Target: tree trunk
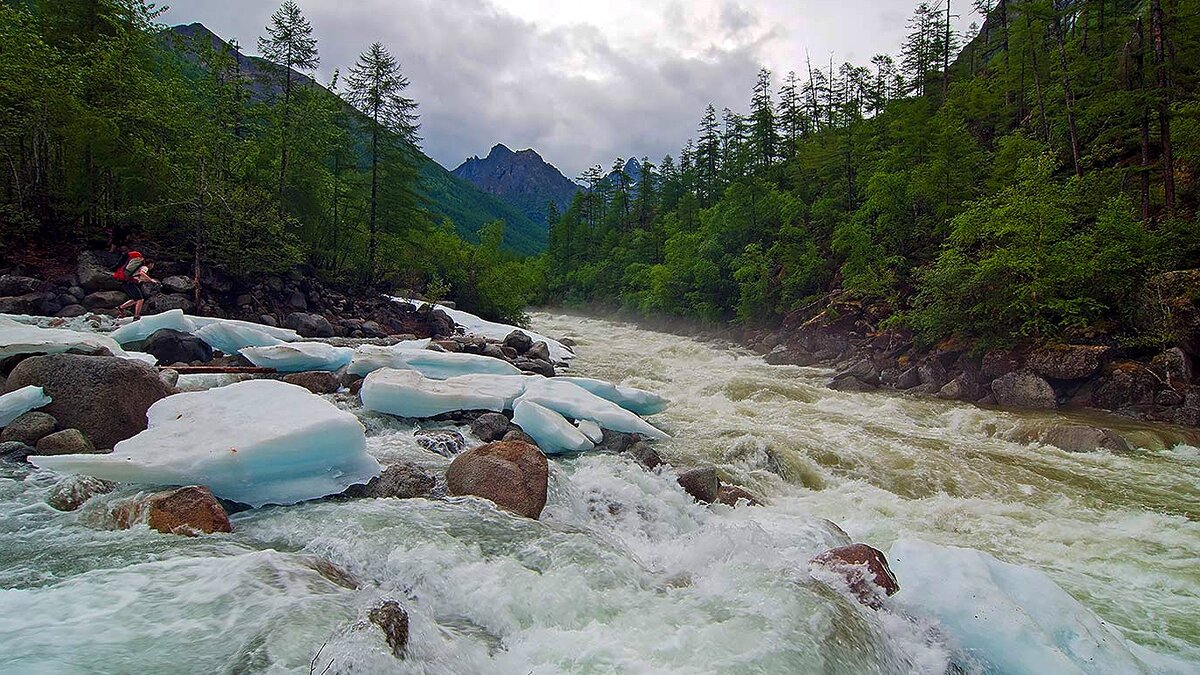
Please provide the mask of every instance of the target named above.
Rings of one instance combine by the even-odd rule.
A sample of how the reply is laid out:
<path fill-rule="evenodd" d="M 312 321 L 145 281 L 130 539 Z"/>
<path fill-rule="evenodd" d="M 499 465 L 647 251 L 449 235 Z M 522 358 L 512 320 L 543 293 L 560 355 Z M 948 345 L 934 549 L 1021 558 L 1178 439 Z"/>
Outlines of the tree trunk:
<path fill-rule="evenodd" d="M 370 203 L 368 251 L 368 279 L 374 282 L 377 250 L 377 222 L 378 168 L 378 140 L 379 132 L 378 109 L 377 107 L 372 130 L 371 194 Z"/>
<path fill-rule="evenodd" d="M 1044 35 L 1042 45 L 1034 46 L 1032 38 L 1032 21 L 1027 11 L 1025 17 L 1026 25 L 1029 36 L 1029 52 L 1032 58 L 1033 73 L 1035 84 L 1035 89 L 1038 99 L 1039 115 L 1042 137 L 1050 144 L 1050 131 L 1046 113 L 1044 93 L 1040 76 L 1040 65 L 1037 54 L 1040 47 L 1044 45 Z"/>
<path fill-rule="evenodd" d="M 1157 75 L 1157 116 L 1159 122 L 1165 204 L 1168 217 L 1173 218 L 1175 214 L 1176 200 L 1175 187 L 1175 176 L 1170 127 L 1170 82 L 1166 52 L 1165 21 L 1161 0 L 1151 0 L 1151 17 Z"/>
<path fill-rule="evenodd" d="M 1062 76 L 1064 91 L 1064 98 L 1074 169 L 1077 176 L 1082 177 L 1083 173 L 1082 168 L 1080 146 L 1077 131 L 1076 121 L 1073 109 L 1074 100 L 1072 91 L 1065 46 L 1065 37 L 1061 22 L 1061 17 L 1055 16 L 1055 32 L 1058 39 L 1060 64 L 1062 71 Z"/>
<path fill-rule="evenodd" d="M 284 199 L 288 161 L 288 144 L 290 117 L 290 97 L 292 86 L 292 74 L 290 66 L 291 55 L 289 46 L 288 63 L 284 65 L 285 71 L 284 103 L 281 130 L 281 159 L 278 191 L 280 202 L 279 206 L 281 218 L 284 213 Z"/>
<path fill-rule="evenodd" d="M 195 310 L 199 313 L 201 287 L 200 279 L 204 224 L 204 198 L 206 187 L 206 175 L 204 158 L 200 159 L 200 172 L 199 189 L 197 197 L 197 213 L 194 227 L 193 248 L 193 299 Z"/>
<path fill-rule="evenodd" d="M 1145 98 L 1145 43 L 1144 22 L 1139 16 L 1134 24 L 1134 57 L 1135 73 L 1131 73 L 1128 79 L 1128 89 L 1132 92 L 1135 88 L 1140 92 L 1141 106 L 1139 117 L 1140 165 L 1139 175 L 1140 189 L 1141 213 L 1144 222 L 1149 222 L 1151 218 L 1150 189 L 1150 149 L 1149 112 Z"/>

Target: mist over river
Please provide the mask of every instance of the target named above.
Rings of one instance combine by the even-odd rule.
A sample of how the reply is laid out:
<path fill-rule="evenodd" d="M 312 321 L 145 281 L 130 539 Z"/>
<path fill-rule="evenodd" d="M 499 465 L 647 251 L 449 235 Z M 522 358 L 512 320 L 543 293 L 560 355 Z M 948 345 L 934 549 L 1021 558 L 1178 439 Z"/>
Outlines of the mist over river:
<path fill-rule="evenodd" d="M 886 551 L 900 539 L 971 548 L 1044 573 L 1119 634 L 1147 662 L 1184 673 L 1200 662 L 1200 452 L 1184 431 L 1126 423 L 1118 429 L 1145 449 L 1133 454 L 1071 453 L 1017 439 L 1064 416 L 986 410 L 963 404 L 880 393 L 844 393 L 825 389 L 825 370 L 770 366 L 748 352 L 598 319 L 538 312 L 531 327 L 546 335 L 576 339 L 578 356 L 569 372 L 659 391 L 674 403 L 651 421 L 675 437 L 656 447 L 676 467 L 716 465 L 724 478 L 767 498 L 765 508 L 702 506 L 683 493 L 670 473 L 649 473 L 625 456 L 596 454 L 552 461 L 549 501 L 540 521 L 517 519 L 475 499 L 319 502 L 236 513 L 233 534 L 189 539 L 148 530 L 102 530 L 104 507 L 135 492 L 131 487 L 92 500 L 78 513 L 61 513 L 44 504 L 55 475 L 6 465 L 0 469 L 0 669 L 8 673 L 506 673 L 944 673 L 952 659 L 973 672 L 1001 672 L 960 652 L 955 634 L 907 610 L 923 602 L 902 590 L 882 612 L 866 609 L 837 587 L 811 578 L 808 559 L 843 541 L 833 522 L 856 540 Z M 411 460 L 441 472 L 450 461 L 417 446 L 410 426 L 342 403 L 361 415 L 368 430 L 368 448 L 380 461 Z M 406 660 L 397 661 L 362 618 L 381 596 L 397 599 L 409 610 L 412 632 Z M 327 559 L 358 581 L 353 585 L 321 570 Z M 1097 663 L 1089 672 L 1114 672 L 1109 664 Z"/>

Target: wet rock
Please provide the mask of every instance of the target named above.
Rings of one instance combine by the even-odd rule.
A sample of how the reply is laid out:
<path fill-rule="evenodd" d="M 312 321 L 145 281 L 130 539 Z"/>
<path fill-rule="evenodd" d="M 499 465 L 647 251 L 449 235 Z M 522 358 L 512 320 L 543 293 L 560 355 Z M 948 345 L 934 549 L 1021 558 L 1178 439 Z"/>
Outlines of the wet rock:
<path fill-rule="evenodd" d="M 1057 407 L 1057 397 L 1051 385 L 1044 379 L 1029 369 L 1023 369 L 1008 374 L 997 379 L 991 385 L 993 394 L 1000 405 L 1034 408 L 1053 409 Z"/>
<path fill-rule="evenodd" d="M 374 477 L 366 485 L 355 485 L 342 492 L 343 496 L 351 498 L 375 498 L 380 499 L 389 498 L 400 499 L 427 498 L 432 495 L 436 482 L 435 477 L 418 465 L 411 463 L 398 463 L 386 467 L 379 476 Z"/>
<path fill-rule="evenodd" d="M 462 452 L 466 446 L 465 438 L 458 431 L 443 429 L 422 429 L 414 432 L 415 440 L 422 448 L 448 458 L 452 458 Z"/>
<path fill-rule="evenodd" d="M 879 372 L 872 360 L 868 359 L 862 359 L 852 365 L 841 374 L 850 376 L 868 385 L 879 385 Z"/>
<path fill-rule="evenodd" d="M 761 506 L 762 502 L 757 496 L 741 487 L 732 485 L 721 485 L 718 492 L 717 502 L 732 507 L 738 506 L 739 502 L 743 501 L 747 502 L 749 506 Z"/>
<path fill-rule="evenodd" d="M 477 418 L 471 425 L 471 431 L 473 435 L 486 443 L 500 440 L 508 432 L 510 424 L 510 420 L 502 414 L 498 413 L 487 413 Z"/>
<path fill-rule="evenodd" d="M 113 277 L 112 268 L 117 265 L 120 259 L 120 254 L 88 251 L 80 254 L 77 265 L 76 274 L 80 285 L 86 292 L 107 291 L 115 291 L 120 289 L 120 282 Z"/>
<path fill-rule="evenodd" d="M 381 630 L 392 653 L 398 659 L 404 658 L 409 636 L 409 615 L 400 604 L 393 600 L 385 600 L 370 610 L 368 615 L 369 621 Z"/>
<path fill-rule="evenodd" d="M 1106 346 L 1084 345 L 1047 345 L 1031 351 L 1026 358 L 1026 367 L 1041 376 L 1050 379 L 1082 379 L 1095 374 L 1104 364 L 1113 350 Z"/>
<path fill-rule="evenodd" d="M 450 495 L 458 496 L 471 495 L 490 500 L 501 508 L 522 516 L 534 519 L 539 517 L 546 503 L 548 472 L 548 461 L 536 446 L 519 442 L 498 442 L 482 446 L 461 454 L 453 460 L 445 475 Z"/>
<path fill-rule="evenodd" d="M 69 428 L 48 435 L 40 439 L 36 444 L 37 455 L 95 454 L 97 450 L 84 434 L 77 429 Z"/>
<path fill-rule="evenodd" d="M 664 464 L 663 460 L 656 450 L 648 443 L 639 440 L 628 447 L 625 451 L 626 453 L 645 468 L 652 470 Z"/>
<path fill-rule="evenodd" d="M 920 374 L 918 368 L 914 367 L 910 367 L 899 374 L 898 378 L 895 384 L 896 388 L 902 390 L 908 390 L 922 385 Z"/>
<path fill-rule="evenodd" d="M 481 354 L 488 357 L 503 360 L 507 360 L 508 358 L 502 346 L 498 344 L 489 343 L 484 346 L 481 351 Z"/>
<path fill-rule="evenodd" d="M 7 442 L 18 442 L 32 446 L 44 437 L 54 432 L 57 428 L 57 420 L 51 415 L 38 411 L 32 411 L 19 416 L 0 432 L 0 441 Z"/>
<path fill-rule="evenodd" d="M 548 361 L 519 357 L 512 362 L 515 366 L 524 372 L 534 373 L 546 377 L 554 377 L 556 374 L 553 364 Z"/>
<path fill-rule="evenodd" d="M 522 331 L 518 330 L 514 330 L 504 340 L 504 345 L 514 349 L 519 354 L 523 354 L 530 350 L 533 346 L 533 342 L 532 338 Z"/>
<path fill-rule="evenodd" d="M 91 498 L 98 495 L 111 493 L 117 488 L 117 484 L 112 482 L 88 476 L 74 475 L 65 478 L 57 483 L 46 497 L 46 503 L 57 510 L 67 512 L 75 511 Z"/>
<path fill-rule="evenodd" d="M 353 574 L 325 558 L 317 556 L 307 556 L 302 559 L 304 564 L 332 583 L 348 590 L 359 590 L 362 585 Z"/>
<path fill-rule="evenodd" d="M 287 315 L 284 323 L 286 327 L 294 330 L 302 336 L 309 338 L 323 338 L 334 337 L 335 331 L 327 319 L 322 315 L 300 312 L 294 312 Z"/>
<path fill-rule="evenodd" d="M 699 502 L 706 503 L 714 503 L 719 499 L 720 481 L 715 468 L 709 467 L 690 469 L 679 475 L 677 482 L 686 492 Z"/>
<path fill-rule="evenodd" d="M 1194 372 L 1191 358 L 1180 348 L 1176 347 L 1167 350 L 1154 357 L 1151 364 L 1165 375 L 1169 386 L 1188 385 L 1194 380 Z"/>
<path fill-rule="evenodd" d="M 0 462 L 20 463 L 25 462 L 28 456 L 36 454 L 36 449 L 26 444 L 15 441 L 10 441 L 6 442 L 0 442 Z"/>
<path fill-rule="evenodd" d="M 918 373 L 922 385 L 927 385 L 927 391 L 934 394 L 947 384 L 950 378 L 946 372 L 945 367 L 935 360 L 930 360 L 917 366 Z"/>
<path fill-rule="evenodd" d="M 161 284 L 163 289 L 166 293 L 175 294 L 187 294 L 193 292 L 194 288 L 194 284 L 192 279 L 188 277 L 179 275 L 173 275 L 163 278 Z"/>
<path fill-rule="evenodd" d="M 507 442 L 523 442 L 537 447 L 537 443 L 534 439 L 519 428 L 514 427 L 507 431 L 501 440 Z"/>
<path fill-rule="evenodd" d="M 1093 452 L 1101 449 L 1105 449 L 1117 452 L 1132 452 L 1134 449 L 1126 439 L 1111 430 L 1082 425 L 1057 425 L 1045 433 L 1041 438 L 1042 442 L 1069 452 Z"/>
<path fill-rule="evenodd" d="M 181 363 L 210 363 L 213 359 L 213 350 L 207 343 L 191 334 L 168 328 L 163 328 L 156 331 L 147 338 L 141 350 L 157 357 L 159 365 L 165 365 Z"/>
<path fill-rule="evenodd" d="M 337 392 L 340 387 L 337 375 L 331 372 L 321 371 L 305 371 L 307 372 L 294 373 L 284 376 L 283 382 L 300 386 L 315 394 L 332 394 Z"/>
<path fill-rule="evenodd" d="M 865 392 L 874 391 L 877 387 L 862 381 L 848 373 L 843 373 L 836 376 L 828 383 L 827 387 L 833 390 L 847 392 Z"/>
<path fill-rule="evenodd" d="M 775 347 L 764 357 L 764 361 L 770 365 L 781 365 L 810 366 L 816 364 L 818 360 L 814 355 L 803 348 L 798 346 L 779 345 Z"/>
<path fill-rule="evenodd" d="M 5 386 L 9 392 L 28 385 L 41 386 L 53 401 L 41 410 L 54 416 L 61 427 L 78 429 L 99 448 L 107 449 L 145 429 L 147 425 L 146 412 L 150 405 L 173 392 L 158 376 L 155 369 L 143 363 L 122 358 L 65 354 L 31 357 L 20 362 L 10 373 Z"/>
<path fill-rule="evenodd" d="M 194 312 L 194 303 L 188 296 L 180 294 L 157 293 L 150 296 L 146 302 L 143 310 L 144 314 L 156 314 L 176 309 L 182 310 L 185 314 Z"/>
<path fill-rule="evenodd" d="M 607 429 L 602 429 L 602 442 L 598 444 L 597 449 L 605 452 L 618 453 L 622 453 L 627 451 L 642 439 L 635 434 L 614 431 Z"/>
<path fill-rule="evenodd" d="M 95 309 L 114 308 L 122 304 L 130 298 L 122 291 L 98 291 L 91 293 L 85 297 L 82 304 L 88 309 L 95 310 Z"/>
<path fill-rule="evenodd" d="M 844 577 L 851 591 L 863 604 L 876 609 L 882 607 L 884 597 L 894 595 L 900 588 L 884 554 L 879 550 L 864 544 L 853 544 L 822 552 L 811 561 L 813 566 L 836 572 Z"/>
<path fill-rule="evenodd" d="M 233 532 L 226 510 L 206 486 L 188 486 L 169 491 L 155 493 L 143 500 L 137 500 L 117 505 L 113 512 L 118 528 L 127 529 L 141 522 L 146 522 L 150 528 L 162 533 L 186 536 L 195 536 L 220 532 Z"/>
<path fill-rule="evenodd" d="M 1091 390 L 1089 404 L 1094 407 L 1110 410 L 1117 410 L 1125 407 L 1152 404 L 1158 390 L 1163 384 L 1155 373 L 1143 364 L 1131 361 L 1118 361 L 1109 365 Z"/>
<path fill-rule="evenodd" d="M 981 395 L 981 389 L 974 377 L 967 373 L 963 373 L 949 382 L 937 392 L 937 397 L 948 400 L 977 401 Z"/>
<path fill-rule="evenodd" d="M 66 318 L 73 318 L 83 316 L 88 313 L 87 309 L 81 305 L 76 304 L 72 304 L 63 307 L 62 309 L 55 313 L 55 317 Z"/>
<path fill-rule="evenodd" d="M 543 361 L 549 363 L 551 360 L 549 348 L 545 342 L 537 342 L 527 350 L 526 355 L 530 360 L 539 361 Z"/>

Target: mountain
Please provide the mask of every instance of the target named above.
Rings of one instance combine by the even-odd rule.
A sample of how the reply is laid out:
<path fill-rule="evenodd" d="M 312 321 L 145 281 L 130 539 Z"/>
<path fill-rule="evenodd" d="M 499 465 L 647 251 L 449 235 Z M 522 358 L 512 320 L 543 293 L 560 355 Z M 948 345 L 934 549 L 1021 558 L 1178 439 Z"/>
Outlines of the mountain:
<path fill-rule="evenodd" d="M 552 201 L 561 212 L 567 208 L 580 187 L 562 174 L 557 168 L 546 162 L 535 150 L 527 149 L 515 152 L 502 144 L 496 144 L 485 158 L 471 157 L 452 171 L 453 175 L 468 181 L 486 193 L 502 198 L 531 220 L 544 225 L 547 221 L 547 207 Z"/>
<path fill-rule="evenodd" d="M 418 149 L 419 194 L 425 199 L 427 210 L 437 219 L 444 217 L 453 221 L 460 236 L 469 241 L 478 242 L 478 231 L 485 225 L 496 220 L 505 221 L 505 245 L 519 254 L 533 255 L 545 249 L 547 241 L 545 218 L 531 219 L 523 210 L 453 174 Z M 271 100 L 279 94 L 276 75 L 280 67 L 259 57 L 234 52 L 227 42 L 200 23 L 173 26 L 168 32 L 177 38 L 177 49 L 194 62 L 196 50 L 208 45 L 217 50 L 229 49 L 231 53 L 235 53 L 239 68 L 246 79 L 252 98 L 256 101 Z M 319 88 L 332 96 L 337 96 L 305 75 L 293 71 L 298 83 Z"/>

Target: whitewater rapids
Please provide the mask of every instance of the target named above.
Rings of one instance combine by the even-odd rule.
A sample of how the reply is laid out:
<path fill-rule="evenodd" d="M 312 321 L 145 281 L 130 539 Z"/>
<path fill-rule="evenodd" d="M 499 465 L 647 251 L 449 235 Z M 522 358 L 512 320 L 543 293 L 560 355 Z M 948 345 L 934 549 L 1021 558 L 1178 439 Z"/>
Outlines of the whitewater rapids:
<path fill-rule="evenodd" d="M 595 455 L 553 461 L 549 501 L 540 523 L 507 516 L 478 501 L 366 500 L 262 509 L 233 515 L 234 534 L 196 539 L 98 528 L 105 506 L 132 490 L 93 499 L 81 512 L 63 515 L 43 503 L 55 475 L 0 467 L 0 671 L 21 673 L 134 672 L 309 673 L 493 673 L 944 673 L 954 648 L 954 636 L 897 611 L 873 612 L 808 576 L 808 558 L 839 540 L 826 518 L 859 540 L 884 550 L 902 538 L 973 548 L 1044 573 L 1138 648 L 1154 651 L 1175 669 L 1200 665 L 1200 455 L 1187 433 L 1129 424 L 1121 429 L 1148 449 L 1131 455 L 1075 454 L 1013 440 L 1021 429 L 1052 423 L 1057 416 L 996 411 L 894 394 L 841 393 L 825 389 L 826 371 L 766 365 L 749 353 L 607 321 L 537 313 L 533 329 L 579 342 L 570 372 L 660 392 L 674 403 L 653 421 L 674 436 L 657 447 L 673 465 L 717 465 L 725 479 L 767 496 L 769 507 L 736 509 L 698 506 L 669 477 L 650 474 L 621 456 Z M 441 471 L 449 461 L 419 448 L 409 427 L 357 409 L 368 429 L 368 449 L 378 460 L 413 460 Z M 402 601 L 412 617 L 408 659 L 397 662 L 360 619 L 382 595 Z M 360 581 L 356 591 L 318 572 L 317 558 L 331 561 Z"/>

